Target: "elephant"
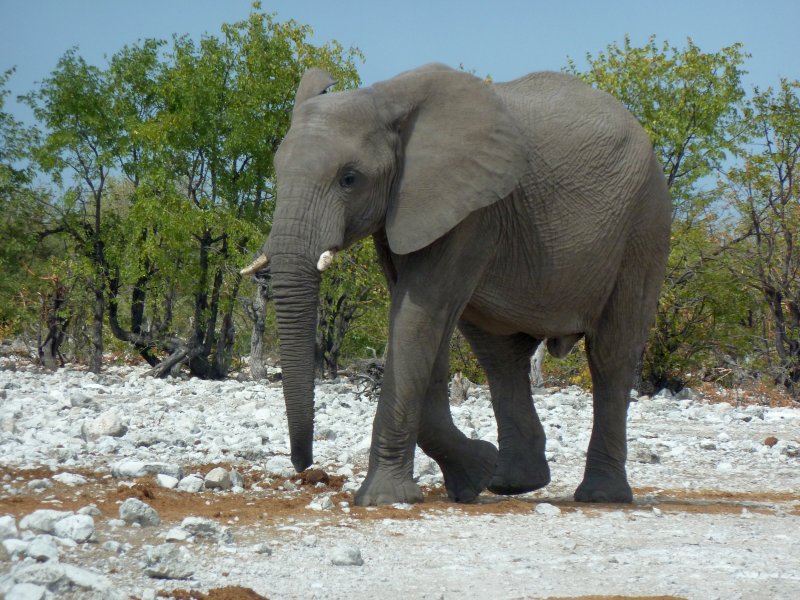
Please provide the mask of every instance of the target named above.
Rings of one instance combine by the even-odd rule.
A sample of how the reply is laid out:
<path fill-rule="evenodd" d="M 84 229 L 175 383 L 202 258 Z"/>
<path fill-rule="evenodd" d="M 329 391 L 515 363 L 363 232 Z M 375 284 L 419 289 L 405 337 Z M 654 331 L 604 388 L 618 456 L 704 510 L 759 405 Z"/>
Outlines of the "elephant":
<path fill-rule="evenodd" d="M 242 273 L 271 269 L 292 463 L 299 473 L 313 463 L 314 345 L 321 272 L 333 262 L 336 253 L 371 235 L 390 291 L 389 332 L 384 378 L 373 424 L 367 475 L 353 501 L 360 506 L 424 500 L 412 474 L 416 445 L 440 465 L 449 498 L 457 502 L 473 502 L 485 488 L 497 494 L 519 494 L 542 488 L 550 482 L 544 431 L 532 401 L 529 358 L 544 339 L 550 353 L 561 358 L 584 337 L 593 390 L 593 423 L 583 478 L 573 496 L 581 502 L 632 502 L 626 470 L 626 415 L 634 376 L 653 320 L 669 253 L 671 202 L 664 175 L 645 130 L 619 101 L 568 74 L 539 71 L 509 82 L 491 83 L 438 63 L 414 69 L 368 87 L 329 93 L 334 78 L 319 68 L 305 72 L 297 90 L 290 126 L 274 157 L 278 196 L 271 230 L 260 257 Z M 468 438 L 453 424 L 448 397 L 449 341 L 456 327 L 465 335 L 486 375 L 498 431 L 498 444 Z"/>

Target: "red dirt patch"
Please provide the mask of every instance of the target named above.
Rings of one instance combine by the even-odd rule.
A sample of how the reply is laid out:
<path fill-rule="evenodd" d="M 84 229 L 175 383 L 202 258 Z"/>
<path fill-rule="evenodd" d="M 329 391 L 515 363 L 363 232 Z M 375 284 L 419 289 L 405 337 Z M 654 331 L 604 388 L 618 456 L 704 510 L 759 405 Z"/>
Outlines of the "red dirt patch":
<path fill-rule="evenodd" d="M 633 504 L 586 504 L 560 498 L 549 498 L 544 491 L 535 497 L 508 497 L 485 494 L 474 504 L 457 504 L 451 501 L 442 487 L 425 490 L 425 502 L 402 509 L 390 506 L 364 508 L 351 506 L 348 515 L 338 510 L 318 512 L 307 507 L 313 498 L 322 493 L 328 494 L 336 507 L 341 502 L 353 503 L 351 494 L 342 492 L 343 477 L 329 475 L 320 470 L 308 471 L 293 478 L 298 491 L 285 491 L 281 480 L 268 481 L 261 472 L 249 472 L 245 477 L 247 492 L 238 494 L 204 491 L 193 493 L 159 487 L 153 475 L 124 482 L 87 469 L 68 469 L 87 478 L 88 484 L 72 487 L 54 481 L 52 488 L 41 493 L 29 492 L 14 496 L 0 496 L 0 513 L 13 514 L 18 518 L 41 508 L 75 510 L 94 503 L 105 518 L 117 518 L 120 503 L 133 496 L 152 506 L 166 523 L 179 522 L 188 515 L 217 519 L 237 524 L 281 525 L 291 518 L 310 518 L 332 522 L 354 520 L 417 519 L 430 512 L 464 514 L 529 514 L 540 502 L 548 502 L 558 506 L 564 512 L 582 511 L 589 515 L 609 511 L 635 511 L 655 507 L 663 511 L 709 514 L 739 514 L 744 509 L 757 513 L 774 514 L 778 504 L 793 515 L 800 514 L 800 492 L 737 492 L 721 490 L 666 490 L 658 488 L 638 488 L 634 490 L 637 502 Z M 34 479 L 51 478 L 56 472 L 46 468 L 4 471 L 21 484 Z M 207 472 L 216 465 L 195 465 L 186 472 Z M 263 491 L 248 491 L 257 482 Z"/>
<path fill-rule="evenodd" d="M 195 590 L 188 591 L 181 589 L 170 591 L 160 590 L 156 596 L 163 598 L 173 598 L 176 600 L 268 600 L 268 598 L 257 593 L 251 589 L 240 586 L 227 586 L 227 587 L 211 589 L 206 593 Z"/>

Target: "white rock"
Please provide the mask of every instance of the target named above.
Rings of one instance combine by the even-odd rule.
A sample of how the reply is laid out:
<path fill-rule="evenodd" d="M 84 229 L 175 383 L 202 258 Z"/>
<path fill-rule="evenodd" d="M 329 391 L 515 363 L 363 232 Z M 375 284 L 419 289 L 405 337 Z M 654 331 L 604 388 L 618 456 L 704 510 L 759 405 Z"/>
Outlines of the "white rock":
<path fill-rule="evenodd" d="M 185 517 L 181 524 L 181 528 L 198 538 L 205 538 L 226 543 L 233 543 L 233 537 L 230 528 L 222 526 L 214 520 L 200 517 Z"/>
<path fill-rule="evenodd" d="M 301 544 L 307 547 L 316 547 L 318 539 L 315 535 L 306 535 L 301 540 Z"/>
<path fill-rule="evenodd" d="M 37 561 L 44 562 L 51 560 L 57 560 L 59 556 L 59 550 L 53 537 L 46 534 L 35 536 L 28 544 L 24 554 Z"/>
<path fill-rule="evenodd" d="M 50 489 L 54 486 L 49 479 L 34 479 L 27 482 L 27 487 L 32 490 L 39 492 Z"/>
<path fill-rule="evenodd" d="M 82 428 L 82 434 L 84 439 L 94 441 L 104 436 L 117 437 L 124 436 L 128 428 L 124 422 L 122 416 L 117 409 L 111 409 L 102 413 L 97 417 L 89 421 L 85 422 Z"/>
<path fill-rule="evenodd" d="M 162 487 L 169 489 L 173 489 L 178 485 L 179 481 L 176 477 L 173 477 L 169 475 L 159 474 L 156 476 L 158 484 Z"/>
<path fill-rule="evenodd" d="M 204 482 L 203 478 L 195 474 L 191 474 L 181 479 L 176 488 L 181 491 L 192 492 L 198 492 L 203 488 Z"/>
<path fill-rule="evenodd" d="M 40 509 L 22 518 L 19 524 L 20 529 L 28 529 L 39 532 L 52 534 L 56 523 L 60 520 L 74 514 L 72 511 L 60 511 L 49 509 Z"/>
<path fill-rule="evenodd" d="M 165 579 L 188 579 L 195 572 L 189 563 L 188 551 L 183 548 L 171 543 L 167 543 L 157 546 L 145 546 L 145 557 L 146 563 L 145 574 L 152 578 Z"/>
<path fill-rule="evenodd" d="M 54 529 L 54 533 L 57 537 L 69 539 L 79 543 L 85 542 L 91 538 L 95 531 L 94 519 L 91 516 L 83 514 L 77 514 L 62 519 L 55 523 Z"/>
<path fill-rule="evenodd" d="M 132 478 L 161 474 L 169 475 L 180 480 L 183 478 L 183 472 L 181 466 L 171 463 L 138 461 L 130 460 L 123 460 L 112 466 L 112 475 L 116 478 Z"/>
<path fill-rule="evenodd" d="M 266 472 L 274 474 L 283 477 L 291 477 L 295 474 L 295 470 L 289 458 L 284 456 L 275 456 L 266 461 L 265 468 Z"/>
<path fill-rule="evenodd" d="M 81 508 L 77 511 L 79 515 L 80 514 L 92 516 L 92 517 L 99 516 L 102 514 L 99 508 L 95 504 L 91 504 Z"/>
<path fill-rule="evenodd" d="M 26 553 L 29 543 L 29 542 L 20 539 L 11 538 L 4 540 L 0 543 L 2 546 L 5 553 L 10 559 Z"/>
<path fill-rule="evenodd" d="M 81 475 L 72 473 L 65 472 L 53 476 L 52 479 L 66 485 L 70 486 L 74 486 L 83 485 L 87 483 L 87 479 Z"/>
<path fill-rule="evenodd" d="M 306 507 L 317 511 L 322 511 L 331 510 L 334 505 L 332 499 L 327 495 L 322 495 L 313 499 Z"/>
<path fill-rule="evenodd" d="M 30 583 L 16 583 L 5 596 L 5 600 L 43 600 L 47 591 L 46 587 Z"/>
<path fill-rule="evenodd" d="M 231 482 L 233 488 L 244 488 L 244 478 L 236 469 L 232 469 L 229 473 Z"/>
<path fill-rule="evenodd" d="M 45 563 L 24 565 L 14 571 L 13 576 L 18 583 L 30 583 L 43 586 L 55 594 L 63 594 L 80 589 L 104 592 L 110 590 L 110 581 L 104 576 L 89 570 L 71 565 L 59 563 L 55 561 L 49 561 Z"/>
<path fill-rule="evenodd" d="M 261 542 L 263 543 L 254 544 L 251 548 L 253 552 L 260 554 L 270 555 L 272 554 L 272 550 L 269 544 L 265 542 Z"/>
<path fill-rule="evenodd" d="M 354 546 L 344 545 L 336 546 L 331 552 L 330 557 L 331 564 L 338 566 L 360 566 L 364 564 L 360 550 Z"/>
<path fill-rule="evenodd" d="M 120 506 L 119 510 L 120 518 L 129 524 L 136 523 L 143 526 L 156 526 L 160 524 L 160 518 L 157 512 L 152 507 L 141 501 L 135 498 L 127 498 Z"/>
<path fill-rule="evenodd" d="M 534 510 L 535 513 L 545 516 L 557 516 L 561 514 L 561 510 L 556 506 L 549 503 L 544 502 L 537 504 Z"/>
<path fill-rule="evenodd" d="M 227 470 L 221 467 L 216 467 L 209 472 L 205 477 L 204 482 L 205 489 L 214 489 L 229 490 L 232 486 L 230 474 Z"/>
<path fill-rule="evenodd" d="M 92 398 L 79 390 L 71 394 L 70 399 L 70 403 L 72 407 L 83 408 L 94 410 L 99 410 L 99 404 Z"/>
<path fill-rule="evenodd" d="M 11 538 L 16 538 L 19 536 L 16 522 L 13 516 L 9 515 L 0 516 L 0 541 Z"/>
<path fill-rule="evenodd" d="M 191 534 L 180 526 L 169 529 L 163 536 L 166 542 L 178 541 L 184 541 L 188 540 L 191 536 Z"/>

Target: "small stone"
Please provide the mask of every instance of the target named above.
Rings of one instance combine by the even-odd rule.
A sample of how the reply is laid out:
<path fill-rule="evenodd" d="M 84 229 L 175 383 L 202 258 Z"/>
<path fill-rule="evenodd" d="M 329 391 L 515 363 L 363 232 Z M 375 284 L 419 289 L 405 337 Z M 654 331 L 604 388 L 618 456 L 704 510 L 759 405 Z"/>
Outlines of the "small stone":
<path fill-rule="evenodd" d="M 190 533 L 181 527 L 173 527 L 164 534 L 164 539 L 168 542 L 181 541 L 185 541 L 192 537 Z"/>
<path fill-rule="evenodd" d="M 60 520 L 54 525 L 54 532 L 57 537 L 69 539 L 79 543 L 86 542 L 91 538 L 95 531 L 94 519 L 91 516 L 82 514 L 76 514 Z"/>
<path fill-rule="evenodd" d="M 19 555 L 22 555 L 26 553 L 29 543 L 30 542 L 18 539 L 10 538 L 0 542 L 0 547 L 2 545 L 3 553 L 7 558 L 4 560 L 15 558 Z"/>
<path fill-rule="evenodd" d="M 118 554 L 122 552 L 122 545 L 119 541 L 110 540 L 103 543 L 101 547 L 105 550 L 110 552 L 114 554 Z"/>
<path fill-rule="evenodd" d="M 660 461 L 660 457 L 647 446 L 643 444 L 637 444 L 629 449 L 629 460 L 640 463 L 647 464 L 658 464 Z"/>
<path fill-rule="evenodd" d="M 65 472 L 53 476 L 52 479 L 56 481 L 65 485 L 71 486 L 75 486 L 82 485 L 86 484 L 88 480 L 84 477 L 78 474 L 76 474 Z"/>
<path fill-rule="evenodd" d="M 48 479 L 33 479 L 28 482 L 27 487 L 32 490 L 39 492 L 53 488 L 53 483 Z"/>
<path fill-rule="evenodd" d="M 103 436 L 118 437 L 124 436 L 128 429 L 127 425 L 123 422 L 122 416 L 117 409 L 111 409 L 102 413 L 96 418 L 84 423 L 81 431 L 85 440 L 90 441 L 97 440 Z"/>
<path fill-rule="evenodd" d="M 92 410 L 99 410 L 100 407 L 96 401 L 81 391 L 77 391 L 71 395 L 70 400 L 71 407 L 82 408 L 86 408 Z"/>
<path fill-rule="evenodd" d="M 127 524 L 124 520 L 120 519 L 109 519 L 106 523 L 109 527 L 114 528 L 123 527 Z"/>
<path fill-rule="evenodd" d="M 49 509 L 40 509 L 22 518 L 19 525 L 20 529 L 28 529 L 39 532 L 52 534 L 56 523 L 60 520 L 74 514 L 72 511 L 60 511 Z"/>
<path fill-rule="evenodd" d="M 267 461 L 265 465 L 265 471 L 282 477 L 291 477 L 295 474 L 295 470 L 289 458 L 284 456 L 274 456 Z"/>
<path fill-rule="evenodd" d="M 119 512 L 121 519 L 130 524 L 136 523 L 142 526 L 155 526 L 159 525 L 161 521 L 159 515 L 152 507 L 141 501 L 135 498 L 129 498 L 120 505 Z"/>
<path fill-rule="evenodd" d="M 5 600 L 44 600 L 47 589 L 45 587 L 31 583 L 17 583 L 11 588 L 5 596 Z"/>
<path fill-rule="evenodd" d="M 317 511 L 322 511 L 331 510 L 334 506 L 333 502 L 328 495 L 322 495 L 313 499 L 306 507 Z"/>
<path fill-rule="evenodd" d="M 86 506 L 79 509 L 78 514 L 88 515 L 94 517 L 99 516 L 102 514 L 99 508 L 95 504 L 91 504 Z"/>
<path fill-rule="evenodd" d="M 214 520 L 200 517 L 185 517 L 180 526 L 192 535 L 199 538 L 205 538 L 226 543 L 233 543 L 232 531 L 227 527 L 222 526 Z"/>
<path fill-rule="evenodd" d="M 244 478 L 237 470 L 233 469 L 229 472 L 231 483 L 233 488 L 244 488 Z"/>
<path fill-rule="evenodd" d="M 338 546 L 331 551 L 330 556 L 331 564 L 338 566 L 362 566 L 364 563 L 359 549 L 353 546 L 343 546 Z"/>
<path fill-rule="evenodd" d="M 148 475 L 155 475 L 162 474 L 169 475 L 178 479 L 182 479 L 183 475 L 182 466 L 171 463 L 150 462 L 127 460 L 123 460 L 112 466 L 112 475 L 116 478 L 133 478 L 142 477 Z"/>
<path fill-rule="evenodd" d="M 16 421 L 13 415 L 9 414 L 5 414 L 0 417 L 0 431 L 11 434 L 17 433 L 17 428 Z M 6 390 L 0 390 L 0 393 L 4 393 Z"/>
<path fill-rule="evenodd" d="M 188 579 L 194 572 L 187 559 L 188 551 L 172 543 L 168 543 L 156 546 L 145 546 L 145 557 L 146 563 L 145 574 L 152 578 L 165 579 Z"/>
<path fill-rule="evenodd" d="M 272 550 L 269 544 L 264 542 L 253 545 L 251 548 L 253 552 L 260 554 L 270 555 L 272 554 Z"/>
<path fill-rule="evenodd" d="M 702 440 L 700 443 L 700 448 L 706 450 L 716 450 L 717 446 L 715 442 L 711 440 L 705 439 L 707 440 Z"/>
<path fill-rule="evenodd" d="M 173 489 L 178 485 L 179 481 L 178 479 L 169 475 L 162 474 L 158 474 L 156 477 L 158 484 L 162 487 L 169 489 Z"/>
<path fill-rule="evenodd" d="M 197 475 L 191 474 L 179 480 L 176 488 L 181 491 L 192 492 L 199 492 L 203 488 L 204 482 L 203 478 Z"/>
<path fill-rule="evenodd" d="M 230 474 L 227 470 L 221 467 L 218 467 L 211 470 L 205 477 L 204 484 L 206 489 L 212 489 L 229 490 L 232 486 Z"/>
<path fill-rule="evenodd" d="M 25 553 L 28 557 L 40 562 L 45 562 L 51 560 L 57 560 L 59 556 L 59 550 L 53 537 L 46 534 L 35 536 L 28 544 Z"/>
<path fill-rule="evenodd" d="M 315 535 L 309 535 L 301 538 L 301 544 L 307 547 L 316 547 L 318 540 Z"/>
<path fill-rule="evenodd" d="M 778 442 L 778 439 L 774 436 L 768 436 L 764 441 L 764 445 L 771 447 L 775 446 Z"/>
<path fill-rule="evenodd" d="M 556 506 L 549 503 L 544 502 L 537 504 L 534 510 L 535 513 L 546 516 L 557 516 L 561 514 L 560 508 Z"/>
<path fill-rule="evenodd" d="M 16 538 L 19 536 L 16 522 L 13 516 L 9 515 L 0 516 L 0 541 L 11 538 Z"/>

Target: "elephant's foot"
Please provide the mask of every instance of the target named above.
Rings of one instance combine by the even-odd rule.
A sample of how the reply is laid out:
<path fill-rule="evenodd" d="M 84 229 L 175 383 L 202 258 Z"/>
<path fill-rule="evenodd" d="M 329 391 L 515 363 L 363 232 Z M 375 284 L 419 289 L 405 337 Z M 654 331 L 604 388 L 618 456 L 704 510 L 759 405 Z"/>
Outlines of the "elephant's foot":
<path fill-rule="evenodd" d="M 531 453 L 513 452 L 503 448 L 500 452 L 498 464 L 494 474 L 489 483 L 488 489 L 496 494 L 505 495 L 511 495 L 520 494 L 536 490 L 544 487 L 550 483 L 550 469 L 543 452 Z"/>
<path fill-rule="evenodd" d="M 587 469 L 583 480 L 574 493 L 574 501 L 581 502 L 624 503 L 630 503 L 634 500 L 631 488 L 624 473 L 591 470 Z"/>
<path fill-rule="evenodd" d="M 494 472 L 498 456 L 498 452 L 494 445 L 488 442 L 480 440 L 466 440 L 466 446 L 445 458 L 437 460 L 443 474 L 445 485 L 449 498 L 456 502 L 464 503 L 473 502 L 486 487 Z"/>
<path fill-rule="evenodd" d="M 423 501 L 423 496 L 417 484 L 409 478 L 401 477 L 394 473 L 377 471 L 369 474 L 355 496 L 355 504 L 359 506 L 367 506 L 400 503 L 415 503 Z"/>

